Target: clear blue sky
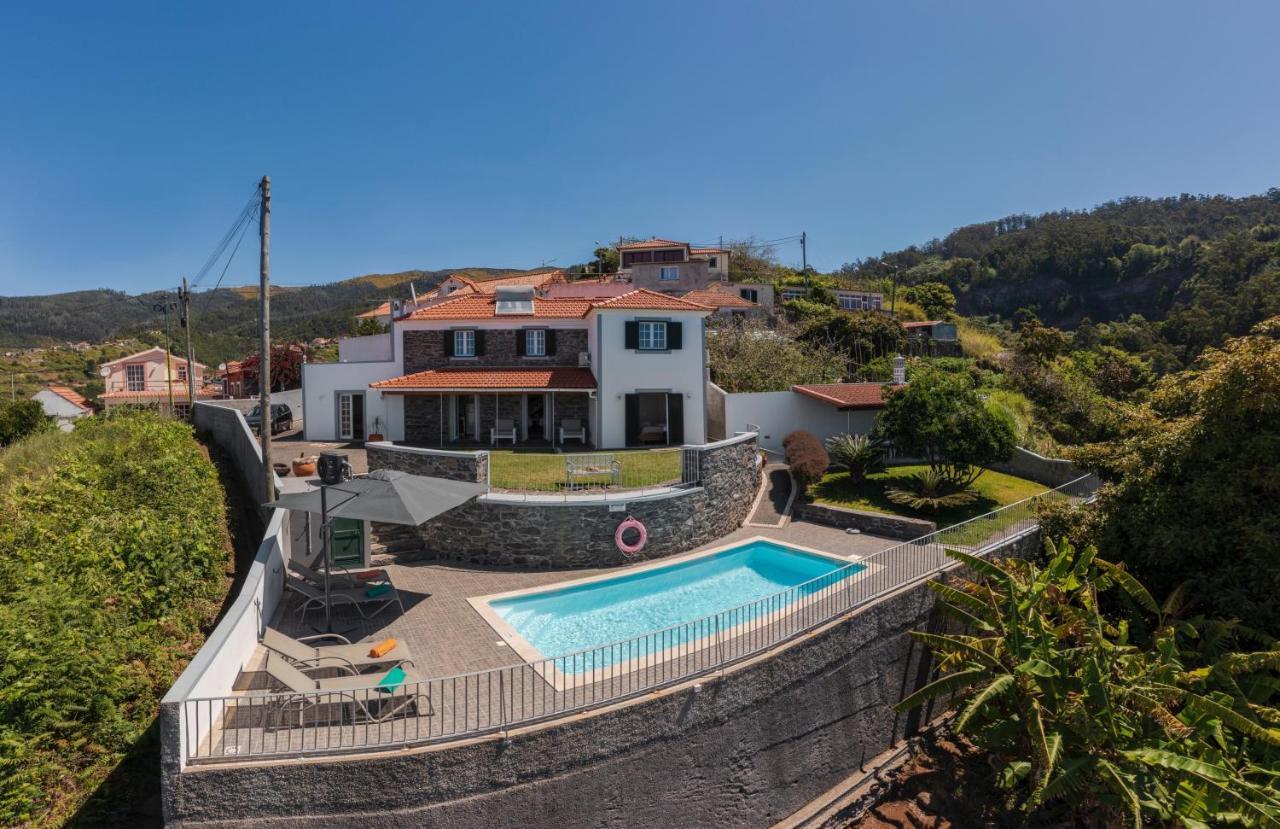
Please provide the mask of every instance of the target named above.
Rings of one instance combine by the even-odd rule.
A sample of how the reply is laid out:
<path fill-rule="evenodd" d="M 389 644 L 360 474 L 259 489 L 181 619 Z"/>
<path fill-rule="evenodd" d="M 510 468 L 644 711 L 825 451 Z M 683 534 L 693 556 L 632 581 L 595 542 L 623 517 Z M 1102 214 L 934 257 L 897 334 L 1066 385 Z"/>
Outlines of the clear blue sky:
<path fill-rule="evenodd" d="M 169 286 L 198 268 L 265 172 L 273 176 L 273 276 L 284 283 L 323 282 L 369 272 L 479 265 L 524 267 L 586 260 L 594 244 L 625 234 L 705 240 L 810 233 L 810 261 L 822 269 L 945 234 L 958 225 L 1023 211 L 1086 207 L 1125 194 L 1252 193 L 1280 183 L 1280 4 L 1272 2 L 1062 2 L 542 3 L 21 3 L 6 7 L 0 42 L 0 295 L 105 287 L 137 291 Z M 242 284 L 257 277 L 250 236 L 226 281 Z M 799 261 L 797 246 L 779 250 L 784 261 Z"/>

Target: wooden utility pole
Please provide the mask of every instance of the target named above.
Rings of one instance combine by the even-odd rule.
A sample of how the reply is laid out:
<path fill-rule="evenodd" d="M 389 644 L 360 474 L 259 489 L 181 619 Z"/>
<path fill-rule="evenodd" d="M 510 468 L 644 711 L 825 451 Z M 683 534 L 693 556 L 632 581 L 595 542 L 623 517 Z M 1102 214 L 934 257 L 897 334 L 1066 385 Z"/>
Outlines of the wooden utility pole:
<path fill-rule="evenodd" d="M 802 232 L 800 236 L 800 242 L 802 249 L 802 272 L 804 276 L 804 283 L 807 289 L 809 284 L 809 277 L 807 269 L 807 232 Z"/>
<path fill-rule="evenodd" d="M 163 311 L 165 322 L 166 381 L 168 405 L 168 417 L 174 417 L 173 379 L 171 346 L 170 303 L 166 295 L 162 302 L 152 307 L 159 311 Z"/>
<path fill-rule="evenodd" d="M 260 436 L 261 456 L 264 475 L 264 497 L 266 501 L 275 501 L 274 476 L 271 457 L 271 438 L 272 424 L 270 390 L 270 295 L 269 272 L 270 212 L 270 176 L 263 176 L 260 183 L 260 353 L 259 369 L 260 413 Z"/>
<path fill-rule="evenodd" d="M 190 315 L 190 292 L 187 278 L 183 276 L 183 282 L 179 295 L 181 303 L 181 311 L 180 322 L 186 333 L 186 355 L 189 402 L 189 416 L 194 416 L 194 406 L 196 402 L 196 390 L 194 366 L 194 355 L 192 343 L 192 327 Z"/>

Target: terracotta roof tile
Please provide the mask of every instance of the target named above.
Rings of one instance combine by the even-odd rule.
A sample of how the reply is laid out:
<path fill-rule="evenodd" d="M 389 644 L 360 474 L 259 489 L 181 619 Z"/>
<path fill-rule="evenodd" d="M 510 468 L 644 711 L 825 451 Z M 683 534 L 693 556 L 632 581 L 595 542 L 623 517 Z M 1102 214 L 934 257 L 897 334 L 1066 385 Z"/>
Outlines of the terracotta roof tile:
<path fill-rule="evenodd" d="M 681 296 L 685 300 L 707 306 L 719 308 L 731 307 L 740 308 L 755 308 L 759 307 L 756 303 L 744 298 L 740 294 L 724 289 L 717 284 L 706 289 L 691 291 Z"/>
<path fill-rule="evenodd" d="M 792 391 L 830 404 L 840 409 L 870 409 L 883 407 L 885 400 L 884 390 L 886 384 L 869 382 L 856 383 L 814 384 L 792 386 Z M 897 386 L 889 386 L 891 392 Z"/>
<path fill-rule="evenodd" d="M 621 244 L 617 246 L 619 250 L 628 250 L 658 248 L 679 247 L 689 247 L 687 242 L 676 241 L 656 238 L 651 239 Z"/>
<path fill-rule="evenodd" d="M 101 399 L 114 401 L 147 400 L 154 400 L 167 399 L 169 391 L 162 389 L 154 389 L 143 391 L 117 391 L 107 392 L 101 395 Z M 178 380 L 174 383 L 173 396 L 175 402 L 186 402 L 188 398 L 188 391 L 185 383 L 179 387 Z M 197 398 L 213 398 L 219 396 L 220 392 L 215 388 L 205 388 L 197 389 Z"/>
<path fill-rule="evenodd" d="M 81 408 L 86 409 L 92 408 L 88 400 L 74 390 L 64 385 L 50 385 L 45 387 L 53 393 L 61 397 L 65 400 Z"/>
<path fill-rule="evenodd" d="M 358 318 L 372 318 L 387 315 L 391 313 L 391 304 L 388 300 L 375 308 L 357 315 Z"/>
<path fill-rule="evenodd" d="M 429 370 L 369 384 L 373 388 L 395 391 L 472 389 L 479 390 L 528 390 L 532 389 L 557 390 L 588 390 L 597 388 L 591 369 L 574 367 L 519 367 L 515 368 L 446 368 Z"/>
<path fill-rule="evenodd" d="M 666 310 L 703 311 L 713 310 L 710 306 L 704 305 L 678 297 L 641 288 L 611 298 L 592 302 L 594 307 L 602 309 Z"/>

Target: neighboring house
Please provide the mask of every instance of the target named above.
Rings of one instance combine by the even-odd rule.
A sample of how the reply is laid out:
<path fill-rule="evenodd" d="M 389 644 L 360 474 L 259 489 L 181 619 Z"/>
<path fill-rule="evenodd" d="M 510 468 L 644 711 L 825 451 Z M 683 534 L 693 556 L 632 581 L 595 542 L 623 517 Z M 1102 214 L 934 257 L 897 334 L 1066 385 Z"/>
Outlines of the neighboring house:
<path fill-rule="evenodd" d="M 56 419 L 59 427 L 64 431 L 71 431 L 75 419 L 93 414 L 93 408 L 87 399 L 69 387 L 61 385 L 49 385 L 37 392 L 32 399 L 40 403 L 45 414 Z"/>
<path fill-rule="evenodd" d="M 681 298 L 612 281 L 567 282 L 559 271 L 481 282 L 454 276 L 393 321 L 388 334 L 342 340 L 339 364 L 306 364 L 303 377 L 307 440 L 360 440 L 375 430 L 391 440 L 426 446 L 487 445 L 497 419 L 513 422 L 520 442 L 559 443 L 558 429 L 566 419 L 580 422 L 587 430 L 587 446 L 606 447 L 673 445 L 705 441 L 705 319 L 714 309 Z"/>
<path fill-rule="evenodd" d="M 952 322 L 934 320 L 928 321 L 903 323 L 912 353 L 940 356 L 961 356 L 961 350 L 959 343 L 957 325 Z"/>
<path fill-rule="evenodd" d="M 389 325 L 392 317 L 392 301 L 387 301 L 372 309 L 356 315 L 357 320 L 373 319 L 382 324 Z"/>
<path fill-rule="evenodd" d="M 730 290 L 735 290 L 739 296 L 762 307 L 768 311 L 773 311 L 775 304 L 775 290 L 772 283 L 738 282 L 725 287 Z"/>
<path fill-rule="evenodd" d="M 727 286 L 717 283 L 705 289 L 688 292 L 683 295 L 684 299 L 716 309 L 716 316 L 725 316 L 760 317 L 767 316 L 768 310 L 753 301 L 742 296 L 735 286 Z"/>
<path fill-rule="evenodd" d="M 245 372 L 240 361 L 231 360 L 220 365 L 219 370 L 215 377 L 215 381 L 221 385 L 222 393 L 231 398 L 244 398 L 248 390 Z"/>
<path fill-rule="evenodd" d="M 707 268 L 710 281 L 729 281 L 729 261 L 732 251 L 722 248 L 691 248 L 689 249 L 690 259 L 703 259 L 707 261 Z"/>
<path fill-rule="evenodd" d="M 833 291 L 837 304 L 842 310 L 853 311 L 878 311 L 883 309 L 884 294 L 876 292 L 861 291 L 848 289 L 837 289 Z M 781 288 L 780 299 L 784 302 L 804 298 L 809 290 L 803 286 L 793 285 Z"/>
<path fill-rule="evenodd" d="M 704 290 L 710 283 L 727 280 L 730 252 L 717 248 L 693 248 L 686 242 L 654 238 L 647 240 L 620 244 L 618 248 L 620 259 L 618 277 L 629 280 L 635 287 L 666 293 L 683 294 L 693 290 Z"/>
<path fill-rule="evenodd" d="M 100 371 L 105 381 L 105 389 L 100 398 L 105 409 L 121 406 L 145 406 L 157 408 L 167 414 L 188 415 L 191 405 L 188 388 L 188 365 L 184 358 L 166 354 L 164 349 L 157 347 L 102 364 Z M 193 363 L 197 399 L 214 399 L 219 395 L 218 389 L 204 386 L 205 365 Z M 174 411 L 168 412 L 171 388 Z"/>

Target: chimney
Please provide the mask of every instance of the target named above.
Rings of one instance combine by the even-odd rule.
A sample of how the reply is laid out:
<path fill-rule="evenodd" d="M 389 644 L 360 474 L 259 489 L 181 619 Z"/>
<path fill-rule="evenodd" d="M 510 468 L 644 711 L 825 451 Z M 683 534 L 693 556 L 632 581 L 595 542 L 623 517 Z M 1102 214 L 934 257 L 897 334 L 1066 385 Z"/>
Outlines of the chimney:
<path fill-rule="evenodd" d="M 905 358 L 900 354 L 896 354 L 893 363 L 893 372 L 892 381 L 894 385 L 901 385 L 906 383 L 905 366 Z"/>

